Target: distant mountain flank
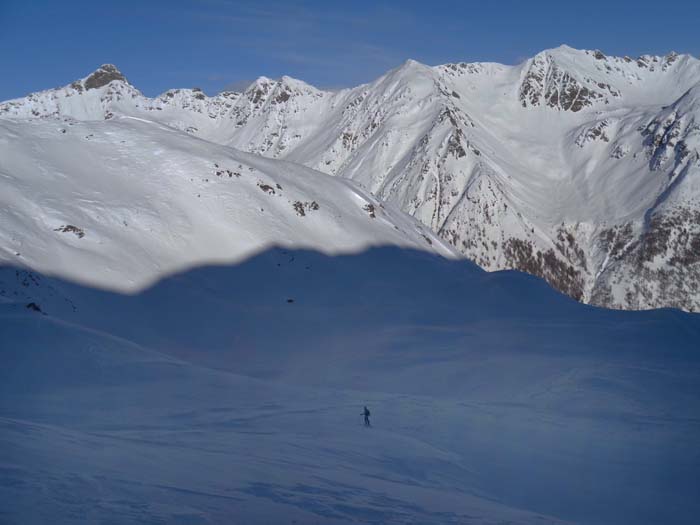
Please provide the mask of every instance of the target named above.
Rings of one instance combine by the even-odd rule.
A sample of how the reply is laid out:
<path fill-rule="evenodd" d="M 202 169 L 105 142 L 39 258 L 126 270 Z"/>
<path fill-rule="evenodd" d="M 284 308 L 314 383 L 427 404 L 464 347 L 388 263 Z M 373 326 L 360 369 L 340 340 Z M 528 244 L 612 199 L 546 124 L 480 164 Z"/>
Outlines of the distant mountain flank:
<path fill-rule="evenodd" d="M 560 47 L 542 52 L 514 67 L 492 63 L 456 63 L 432 67 L 410 60 L 371 83 L 335 92 L 321 90 L 288 76 L 277 80 L 261 77 L 242 92 L 225 92 L 209 98 L 199 89 L 172 89 L 152 99 L 142 95 L 114 65 L 104 65 L 92 74 L 65 87 L 36 93 L 0 104 L 0 119 L 24 119 L 98 121 L 118 119 L 121 126 L 140 118 L 215 143 L 272 158 L 288 160 L 336 176 L 351 179 L 384 201 L 403 209 L 486 270 L 514 268 L 543 277 L 554 287 L 582 302 L 627 310 L 669 307 L 700 311 L 700 61 L 689 55 L 610 57 L 601 52 Z"/>

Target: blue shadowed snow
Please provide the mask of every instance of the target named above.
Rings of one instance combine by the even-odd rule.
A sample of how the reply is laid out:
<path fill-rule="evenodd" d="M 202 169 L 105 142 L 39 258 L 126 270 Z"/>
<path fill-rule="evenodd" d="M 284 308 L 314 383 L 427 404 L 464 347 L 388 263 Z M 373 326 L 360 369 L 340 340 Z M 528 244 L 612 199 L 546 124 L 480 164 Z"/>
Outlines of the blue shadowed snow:
<path fill-rule="evenodd" d="M 675 311 L 621 312 L 581 305 L 557 293 L 537 278 L 514 272 L 487 273 L 469 263 L 396 248 L 376 248 L 360 254 L 333 257 L 309 251 L 271 249 L 235 266 L 202 267 L 171 276 L 133 296 L 92 289 L 7 267 L 0 270 L 0 352 L 0 521 L 15 523 L 231 523 L 472 523 L 691 524 L 700 511 L 698 488 L 700 421 L 700 316 Z M 371 409 L 373 429 L 363 428 L 362 406 Z M 33 301 L 44 314 L 25 307 Z"/>

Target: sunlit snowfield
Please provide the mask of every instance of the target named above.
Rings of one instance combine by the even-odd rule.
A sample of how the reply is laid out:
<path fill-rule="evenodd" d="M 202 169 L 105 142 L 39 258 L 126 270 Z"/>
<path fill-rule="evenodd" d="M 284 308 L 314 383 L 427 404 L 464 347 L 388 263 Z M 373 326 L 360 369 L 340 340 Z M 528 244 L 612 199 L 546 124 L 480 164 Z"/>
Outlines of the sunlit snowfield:
<path fill-rule="evenodd" d="M 698 488 L 700 422 L 699 317 L 674 311 L 622 312 L 588 308 L 558 294 L 537 279 L 513 272 L 487 274 L 470 263 L 397 248 L 384 248 L 334 258 L 309 251 L 272 249 L 237 265 L 198 268 L 168 278 L 134 296 L 101 291 L 5 267 L 0 273 L 4 302 L 0 304 L 0 523 L 471 523 L 692 524 L 700 511 Z M 371 408 L 373 428 L 363 428 L 362 405 Z M 25 307 L 28 296 L 49 316 Z"/>

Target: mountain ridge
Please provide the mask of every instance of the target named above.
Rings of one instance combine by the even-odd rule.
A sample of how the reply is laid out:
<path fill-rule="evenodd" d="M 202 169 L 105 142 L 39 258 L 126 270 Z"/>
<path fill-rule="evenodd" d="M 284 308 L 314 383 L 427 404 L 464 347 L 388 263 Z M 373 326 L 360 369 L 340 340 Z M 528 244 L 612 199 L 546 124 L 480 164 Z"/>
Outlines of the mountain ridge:
<path fill-rule="evenodd" d="M 413 216 L 487 270 L 514 268 L 538 275 L 575 299 L 606 307 L 640 309 L 670 306 L 692 311 L 700 310 L 700 262 L 695 255 L 700 233 L 695 214 L 700 207 L 698 144 L 700 61 L 689 55 L 610 57 L 601 52 L 561 47 L 541 52 L 516 66 L 487 63 L 462 63 L 426 66 L 410 59 L 373 82 L 335 92 L 324 91 L 286 76 L 276 81 L 262 76 L 242 92 L 226 92 L 209 98 L 199 90 L 170 90 L 150 100 L 119 78 L 96 90 L 79 93 L 50 92 L 0 104 L 0 117 L 27 118 L 66 115 L 79 119 L 107 119 L 119 113 L 152 120 L 210 141 L 270 157 L 281 158 L 352 180 Z"/>
<path fill-rule="evenodd" d="M 239 261 L 271 246 L 312 248 L 325 253 L 353 253 L 373 246 L 394 245 L 420 249 L 447 257 L 456 256 L 448 245 L 415 220 L 379 201 L 351 181 L 331 177 L 296 164 L 261 157 L 197 139 L 188 134 L 128 117 L 115 117 L 102 121 L 82 122 L 69 119 L 16 122 L 0 119 L 0 217 L 4 226 L 0 232 L 0 261 L 112 290 L 137 291 L 165 275 L 205 263 L 228 263 Z"/>

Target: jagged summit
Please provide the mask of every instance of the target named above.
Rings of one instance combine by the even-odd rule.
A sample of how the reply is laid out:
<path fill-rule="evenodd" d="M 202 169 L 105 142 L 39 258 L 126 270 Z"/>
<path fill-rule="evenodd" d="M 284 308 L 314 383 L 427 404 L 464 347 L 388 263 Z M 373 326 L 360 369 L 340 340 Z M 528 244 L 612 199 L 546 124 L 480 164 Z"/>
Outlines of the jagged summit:
<path fill-rule="evenodd" d="M 259 90 L 268 91 L 271 89 L 280 89 L 290 91 L 321 92 L 318 88 L 299 79 L 285 75 L 284 75 L 278 79 L 274 79 L 264 76 L 260 76 L 247 87 L 243 92 L 247 92 Z"/>
<path fill-rule="evenodd" d="M 120 81 L 129 84 L 129 83 L 125 76 L 119 71 L 115 65 L 111 64 L 104 64 L 94 71 L 94 72 L 84 79 L 84 86 L 86 90 L 99 88 L 104 86 L 113 81 Z"/>
<path fill-rule="evenodd" d="M 653 62 L 661 62 L 665 59 L 672 61 L 678 58 L 684 57 L 695 58 L 689 54 L 681 54 L 673 50 L 669 51 L 666 55 L 661 55 L 643 54 L 635 58 L 627 56 L 610 55 L 599 49 L 578 49 L 565 44 L 555 47 L 546 49 L 539 52 L 534 56 L 543 55 L 549 55 L 562 57 L 566 56 L 571 57 L 579 57 L 581 58 L 589 56 L 601 61 L 604 60 L 632 62 L 641 59 L 649 60 Z"/>

